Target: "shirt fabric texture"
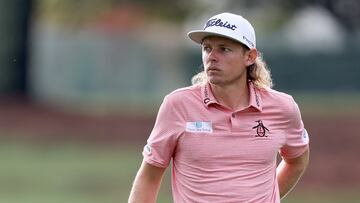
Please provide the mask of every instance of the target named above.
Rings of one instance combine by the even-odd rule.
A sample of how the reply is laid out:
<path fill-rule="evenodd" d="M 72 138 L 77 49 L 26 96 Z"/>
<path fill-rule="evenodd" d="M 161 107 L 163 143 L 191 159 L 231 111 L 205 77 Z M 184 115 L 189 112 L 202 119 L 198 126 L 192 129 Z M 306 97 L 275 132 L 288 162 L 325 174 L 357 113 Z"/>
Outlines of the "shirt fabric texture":
<path fill-rule="evenodd" d="M 146 162 L 157 167 L 168 167 L 172 162 L 172 188 L 174 203 L 207 203 L 211 202 L 222 203 L 276 203 L 280 202 L 279 191 L 276 174 L 276 163 L 277 153 L 286 158 L 295 158 L 303 154 L 308 147 L 308 137 L 301 118 L 299 108 L 291 96 L 269 88 L 265 89 L 256 88 L 250 81 L 249 86 L 250 97 L 249 106 L 234 112 L 218 103 L 212 93 L 210 84 L 196 85 L 179 89 L 166 96 L 160 107 L 154 127 L 144 148 L 143 155 Z"/>

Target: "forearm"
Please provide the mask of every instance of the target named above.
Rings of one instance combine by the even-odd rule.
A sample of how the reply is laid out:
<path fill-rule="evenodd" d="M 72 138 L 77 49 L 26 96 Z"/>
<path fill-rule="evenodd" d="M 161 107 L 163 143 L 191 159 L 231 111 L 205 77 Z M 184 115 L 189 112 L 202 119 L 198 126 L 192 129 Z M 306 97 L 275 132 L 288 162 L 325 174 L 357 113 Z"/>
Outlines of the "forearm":
<path fill-rule="evenodd" d="M 144 161 L 143 161 L 142 165 L 139 170 L 135 178 L 130 194 L 128 202 L 131 203 L 155 203 L 157 198 L 158 193 L 162 179 L 163 174 L 165 170 L 165 169 L 152 166 Z"/>
<path fill-rule="evenodd" d="M 140 178 L 136 178 L 131 191 L 129 199 L 129 203 L 155 203 L 156 201 L 157 195 L 160 187 L 160 183 L 156 184 L 150 182 L 145 180 L 145 181 L 141 179 L 143 178 L 138 177 Z"/>
<path fill-rule="evenodd" d="M 282 198 L 286 196 L 294 187 L 297 183 L 306 169 L 309 159 L 309 151 L 307 150 L 301 157 L 291 160 L 282 160 L 282 161 L 277 168 L 277 179 L 279 186 L 280 197 Z"/>
<path fill-rule="evenodd" d="M 282 198 L 286 196 L 292 189 L 297 183 L 301 176 L 303 172 L 304 171 L 296 167 L 294 167 L 288 164 L 284 161 L 282 161 L 278 167 L 278 178 L 277 176 L 279 186 L 280 196 Z"/>

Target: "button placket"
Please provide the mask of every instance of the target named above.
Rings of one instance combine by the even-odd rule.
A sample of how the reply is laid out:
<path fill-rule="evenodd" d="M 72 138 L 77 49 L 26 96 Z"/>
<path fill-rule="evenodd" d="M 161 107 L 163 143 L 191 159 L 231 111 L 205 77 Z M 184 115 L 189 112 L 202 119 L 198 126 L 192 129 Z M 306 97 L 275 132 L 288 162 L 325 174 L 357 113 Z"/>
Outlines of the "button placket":
<path fill-rule="evenodd" d="M 234 121 L 236 117 L 236 113 L 235 112 L 231 113 L 231 114 L 229 118 L 230 124 L 230 130 L 231 132 L 235 129 L 234 128 L 235 121 Z"/>

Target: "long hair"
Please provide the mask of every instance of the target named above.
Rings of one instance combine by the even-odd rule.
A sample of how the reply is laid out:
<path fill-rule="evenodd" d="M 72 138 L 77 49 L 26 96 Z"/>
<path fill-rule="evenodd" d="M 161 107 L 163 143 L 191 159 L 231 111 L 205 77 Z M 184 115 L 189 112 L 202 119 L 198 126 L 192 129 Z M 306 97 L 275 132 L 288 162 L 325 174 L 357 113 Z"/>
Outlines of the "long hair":
<path fill-rule="evenodd" d="M 255 63 L 247 67 L 247 80 L 253 82 L 254 85 L 258 88 L 270 88 L 274 85 L 273 84 L 271 76 L 271 73 L 262 57 L 261 53 L 259 52 L 258 51 L 258 55 L 255 61 Z M 198 73 L 192 77 L 191 81 L 193 85 L 202 84 L 206 83 L 208 80 L 207 76 L 205 71 L 201 71 L 203 72 Z"/>

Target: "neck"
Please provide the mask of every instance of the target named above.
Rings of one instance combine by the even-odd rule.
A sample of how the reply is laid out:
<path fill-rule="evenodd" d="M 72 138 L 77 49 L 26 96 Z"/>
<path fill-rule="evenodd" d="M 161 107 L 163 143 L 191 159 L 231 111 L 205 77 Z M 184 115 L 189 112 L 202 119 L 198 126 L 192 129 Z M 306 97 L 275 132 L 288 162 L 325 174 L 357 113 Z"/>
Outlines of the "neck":
<path fill-rule="evenodd" d="M 249 91 L 248 84 L 247 82 L 243 82 L 241 83 L 232 85 L 228 85 L 224 86 L 213 84 L 210 83 L 214 97 L 216 98 L 219 103 L 228 108 L 234 111 L 236 111 L 245 108 L 249 105 Z"/>

